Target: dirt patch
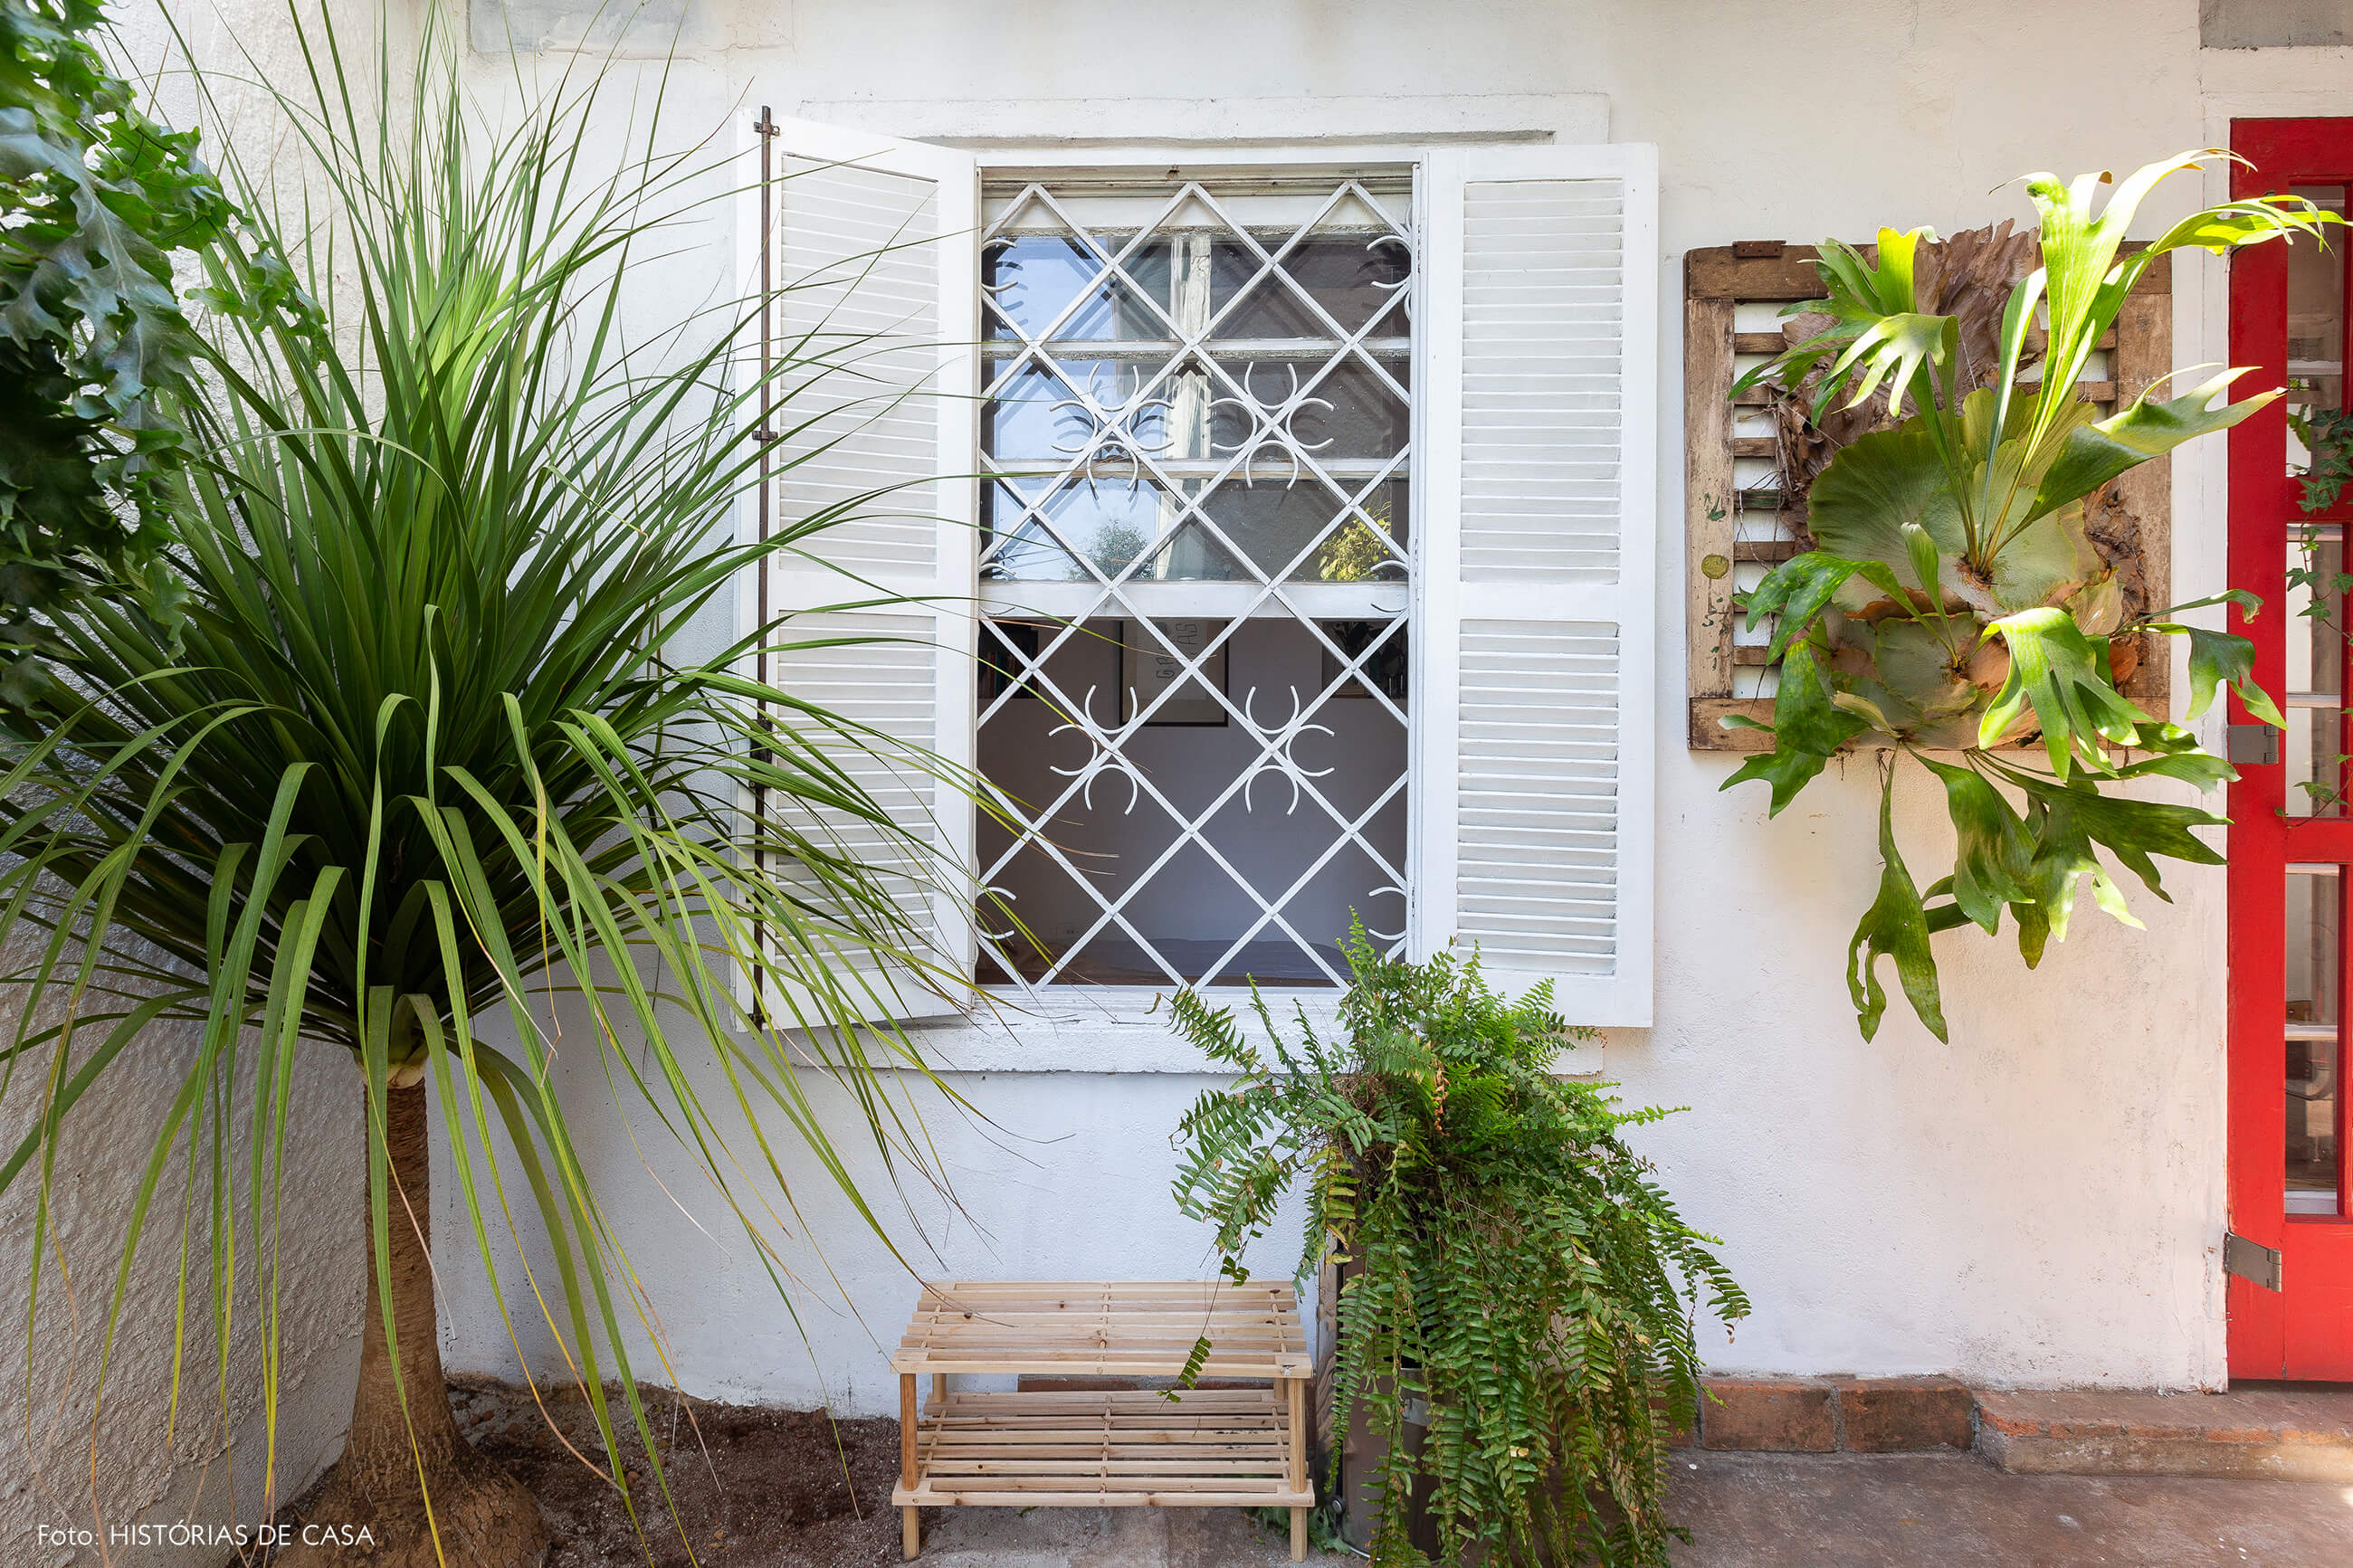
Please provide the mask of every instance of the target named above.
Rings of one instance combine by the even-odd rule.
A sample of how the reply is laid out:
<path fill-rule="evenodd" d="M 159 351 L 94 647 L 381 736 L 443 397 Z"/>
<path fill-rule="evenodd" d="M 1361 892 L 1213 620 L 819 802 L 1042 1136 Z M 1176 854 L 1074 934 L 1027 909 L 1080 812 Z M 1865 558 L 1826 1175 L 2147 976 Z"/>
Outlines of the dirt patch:
<path fill-rule="evenodd" d="M 666 1510 L 633 1427 L 624 1426 L 620 1439 L 631 1498 L 642 1523 L 642 1542 L 617 1489 L 600 1474 L 607 1463 L 592 1410 L 575 1390 L 544 1391 L 554 1430 L 526 1389 L 485 1380 L 451 1379 L 451 1403 L 460 1429 L 480 1451 L 507 1466 L 537 1497 L 553 1542 L 545 1568 L 686 1568 L 690 1562 L 736 1568 L 872 1568 L 899 1561 L 899 1516 L 888 1501 L 899 1465 L 898 1426 L 892 1418 L 829 1419 L 823 1412 L 731 1405 L 649 1387 L 643 1396 L 678 1513 Z M 616 1398 L 616 1422 L 628 1419 Z M 286 1511 L 299 1518 L 302 1502 Z"/>

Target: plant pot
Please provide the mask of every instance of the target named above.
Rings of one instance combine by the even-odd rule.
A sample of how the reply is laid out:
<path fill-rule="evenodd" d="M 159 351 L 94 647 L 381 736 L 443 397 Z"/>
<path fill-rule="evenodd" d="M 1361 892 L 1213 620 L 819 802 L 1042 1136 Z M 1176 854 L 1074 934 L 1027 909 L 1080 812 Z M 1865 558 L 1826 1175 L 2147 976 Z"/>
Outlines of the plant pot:
<path fill-rule="evenodd" d="M 1340 1454 L 1343 1539 L 1361 1550 L 1368 1549 L 1379 1520 L 1382 1503 L 1377 1479 L 1388 1456 L 1388 1446 L 1380 1435 L 1369 1427 L 1367 1408 L 1359 1401 L 1343 1437 Z M 1437 1529 L 1427 1504 L 1426 1489 L 1419 1486 L 1407 1501 L 1404 1523 L 1408 1539 L 1426 1557 L 1434 1559 L 1438 1551 Z M 1404 1435 L 1409 1455 L 1418 1458 L 1427 1430 L 1427 1408 L 1419 1399 L 1406 1405 Z"/>

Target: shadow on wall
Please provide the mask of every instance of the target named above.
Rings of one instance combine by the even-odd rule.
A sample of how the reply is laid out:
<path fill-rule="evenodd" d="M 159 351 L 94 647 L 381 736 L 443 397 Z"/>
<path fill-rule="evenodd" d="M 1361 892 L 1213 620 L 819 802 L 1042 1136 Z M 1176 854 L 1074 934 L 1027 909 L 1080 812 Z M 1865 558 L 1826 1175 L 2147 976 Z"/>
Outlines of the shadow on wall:
<path fill-rule="evenodd" d="M 0 1200 L 0 1563 L 56 1562 L 60 1531 L 105 1531 L 121 1526 L 263 1522 L 266 1443 L 260 1363 L 269 1268 L 276 1267 L 281 1370 L 274 1505 L 299 1496 L 341 1451 L 357 1371 L 364 1258 L 353 1217 L 364 1205 L 359 1077 L 342 1053 L 311 1048 L 295 1070 L 285 1162 L 283 1235 L 252 1235 L 248 1216 L 249 1100 L 227 1108 L 219 1159 L 233 1181 L 237 1256 L 229 1321 L 226 1411 L 203 1206 L 210 1192 L 211 1128 L 193 1165 L 185 1130 L 159 1180 L 129 1279 L 100 1403 L 100 1360 L 131 1209 L 159 1131 L 197 1044 L 198 1028 L 185 1024 L 151 1027 L 64 1121 L 45 1228 L 38 1215 L 38 1165 L 28 1166 Z M 47 1057 L 27 1058 L 0 1103 L 0 1142 L 12 1151 L 40 1118 Z M 172 1408 L 175 1321 L 185 1311 L 180 1397 Z M 195 1202 L 183 1299 L 181 1238 L 192 1184 Z M 26 1334 L 38 1242 L 37 1316 Z M 26 955 L 0 951 L 0 965 L 13 970 Z M 14 1005 L 0 1018 L 13 1037 Z"/>
<path fill-rule="evenodd" d="M 790 6 L 742 0 L 467 0 L 470 43 L 480 54 L 573 52 L 625 58 L 652 58 L 732 47 L 783 47 L 789 43 Z"/>
<path fill-rule="evenodd" d="M 2274 47 L 2328 47 L 2353 44 L 2353 0 L 2201 0 L 2200 10 L 2200 45 L 2211 48 L 2242 48 Z"/>

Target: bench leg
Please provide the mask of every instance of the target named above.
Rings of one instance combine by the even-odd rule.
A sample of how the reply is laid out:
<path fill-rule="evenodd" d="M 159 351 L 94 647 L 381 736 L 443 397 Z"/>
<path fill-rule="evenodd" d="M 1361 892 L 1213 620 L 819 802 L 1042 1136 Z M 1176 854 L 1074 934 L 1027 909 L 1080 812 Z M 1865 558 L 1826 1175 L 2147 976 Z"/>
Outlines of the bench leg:
<path fill-rule="evenodd" d="M 918 1423 L 916 1379 L 913 1373 L 901 1374 L 902 1483 L 910 1491 L 917 1485 Z M 902 1507 L 902 1556 L 912 1562 L 920 1552 L 920 1531 L 919 1510 L 913 1506 Z"/>
<path fill-rule="evenodd" d="M 1287 1380 L 1289 1454 L 1288 1479 L 1293 1491 L 1306 1490 L 1305 1407 L 1308 1384 L 1305 1379 L 1294 1378 Z M 1304 1561 L 1307 1544 L 1307 1508 L 1294 1506 L 1291 1510 L 1291 1560 L 1296 1562 Z"/>

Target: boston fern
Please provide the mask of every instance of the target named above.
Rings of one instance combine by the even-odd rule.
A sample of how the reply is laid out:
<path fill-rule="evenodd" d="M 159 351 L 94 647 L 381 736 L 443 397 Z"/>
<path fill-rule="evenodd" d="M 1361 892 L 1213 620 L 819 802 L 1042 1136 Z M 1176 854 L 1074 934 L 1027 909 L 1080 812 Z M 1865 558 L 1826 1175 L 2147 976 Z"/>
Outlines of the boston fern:
<path fill-rule="evenodd" d="M 1344 1430 L 1359 1406 L 1387 1449 L 1376 1484 L 1384 1501 L 1372 1554 L 1378 1563 L 1419 1562 L 1407 1535 L 1408 1496 L 1424 1500 L 1447 1563 L 1482 1543 L 1494 1562 L 1567 1561 L 1587 1552 L 1609 1564 L 1664 1564 L 1674 1531 L 1663 1515 L 1667 1436 L 1692 1418 L 1696 1394 L 1693 1314 L 1699 1297 L 1726 1321 L 1747 1311 L 1746 1297 L 1620 1136 L 1623 1127 L 1659 1120 L 1664 1110 L 1619 1111 L 1602 1086 L 1551 1076 L 1559 1051 L 1592 1033 L 1553 1014 L 1547 986 L 1509 1002 L 1489 987 L 1475 959 L 1384 960 L 1358 927 L 1345 946 L 1354 979 L 1341 1004 L 1338 1037 L 1325 1039 L 1298 1013 L 1298 1040 L 1286 1042 L 1261 997 L 1252 1002 L 1273 1054 L 1271 1061 L 1227 1010 L 1182 992 L 1173 1005 L 1177 1032 L 1240 1077 L 1203 1096 L 1179 1124 L 1186 1154 L 1175 1192 L 1183 1213 L 1214 1222 L 1226 1275 L 1245 1278 L 1240 1252 L 1270 1226 L 1282 1197 L 1303 1177 L 1309 1203 L 1301 1282 L 1329 1260 L 1342 1265 L 1335 1426 Z M 1417 1454 L 1406 1442 L 1407 1407 L 1426 1401 L 1428 1433 Z"/>
<path fill-rule="evenodd" d="M 1802 406 L 1812 428 L 1879 403 L 1882 426 L 1844 444 L 1811 484 L 1804 520 L 1812 547 L 1777 566 L 1748 600 L 1750 626 L 1778 617 L 1767 656 L 1779 668 L 1770 752 L 1749 759 L 1724 785 L 1765 781 L 1778 815 L 1844 745 L 1868 734 L 1885 749 L 1879 826 L 1883 878 L 1850 947 L 1848 983 L 1866 1039 L 1885 1011 L 1877 961 L 1891 956 L 1914 1012 L 1939 1039 L 1947 1037 L 1930 933 L 1972 921 L 1992 934 L 2008 910 L 2029 966 L 2066 930 L 2079 881 L 2088 875 L 2100 907 L 2137 925 L 2096 850 L 2104 849 L 2162 899 L 2157 857 L 2212 865 L 2222 858 L 2192 832 L 2224 819 L 2188 805 L 2103 792 L 2102 784 L 2165 778 L 2209 790 L 2236 775 L 2184 729 L 2139 709 L 2120 689 L 2145 632 L 2188 637 L 2194 720 L 2227 681 L 2255 717 L 2279 725 L 2279 711 L 2250 679 L 2253 648 L 2244 637 L 2182 623 L 2183 613 L 2232 601 L 2251 616 L 2257 603 L 2240 592 L 2164 609 L 2130 607 L 2119 573 L 2094 542 L 2094 513 L 2113 510 L 2116 478 L 2188 440 L 2236 425 L 2280 394 L 2227 400 L 2239 371 L 2225 371 L 2175 396 L 2153 389 L 2102 419 L 2075 384 L 2148 264 L 2174 249 L 2230 250 L 2340 222 L 2292 195 L 2235 201 L 2189 215 L 2136 253 L 2122 245 L 2141 201 L 2166 177 L 2228 154 L 2189 153 L 2141 168 L 2093 212 L 2105 173 L 2065 183 L 2045 173 L 2023 181 L 2040 216 L 2039 261 L 2000 300 L 1998 327 L 1978 333 L 1927 280 L 1953 265 L 1930 230 L 1881 231 L 1874 258 L 1832 241 L 1817 263 L 1828 298 L 1790 308 L 1826 324 L 1739 381 Z M 1894 762 L 1912 756 L 1941 783 L 1958 844 L 1952 872 L 1922 890 L 1902 859 L 1892 826 Z"/>

